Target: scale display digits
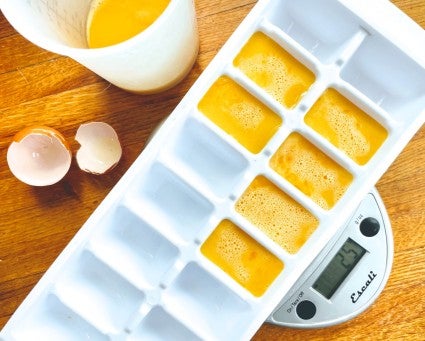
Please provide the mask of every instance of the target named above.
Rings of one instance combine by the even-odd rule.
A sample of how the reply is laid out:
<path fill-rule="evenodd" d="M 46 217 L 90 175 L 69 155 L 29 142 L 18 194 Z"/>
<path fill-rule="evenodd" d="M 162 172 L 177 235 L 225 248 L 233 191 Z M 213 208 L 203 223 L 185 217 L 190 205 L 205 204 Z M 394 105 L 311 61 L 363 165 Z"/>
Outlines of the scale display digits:
<path fill-rule="evenodd" d="M 342 266 L 346 268 L 351 270 L 357 259 L 360 259 L 363 255 L 365 250 L 362 248 L 356 243 L 354 243 L 350 238 L 341 248 L 337 254 L 337 257 L 340 258 L 340 262 Z"/>
<path fill-rule="evenodd" d="M 350 238 L 348 238 L 314 283 L 313 288 L 326 298 L 330 299 L 335 292 L 349 274 L 367 251 L 367 250 Z"/>

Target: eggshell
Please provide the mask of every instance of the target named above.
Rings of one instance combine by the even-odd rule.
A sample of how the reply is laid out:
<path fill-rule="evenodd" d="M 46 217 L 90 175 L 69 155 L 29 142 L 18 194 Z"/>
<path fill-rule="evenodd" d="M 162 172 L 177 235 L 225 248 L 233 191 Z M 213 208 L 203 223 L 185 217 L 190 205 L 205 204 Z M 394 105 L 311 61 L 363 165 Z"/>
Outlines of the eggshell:
<path fill-rule="evenodd" d="M 69 146 L 62 134 L 56 130 L 45 126 L 35 126 L 26 128 L 19 132 L 14 136 L 13 141 L 10 145 L 7 152 L 7 163 L 13 175 L 21 181 L 29 185 L 36 186 L 46 186 L 54 184 L 61 180 L 66 174 L 70 167 L 72 159 L 72 154 Z"/>
<path fill-rule="evenodd" d="M 122 155 L 122 148 L 115 130 L 108 124 L 103 122 L 91 122 L 82 125 L 78 128 L 75 139 L 80 145 L 80 147 L 76 154 L 76 159 L 79 166 L 82 170 L 94 174 L 104 174 L 116 166 Z"/>

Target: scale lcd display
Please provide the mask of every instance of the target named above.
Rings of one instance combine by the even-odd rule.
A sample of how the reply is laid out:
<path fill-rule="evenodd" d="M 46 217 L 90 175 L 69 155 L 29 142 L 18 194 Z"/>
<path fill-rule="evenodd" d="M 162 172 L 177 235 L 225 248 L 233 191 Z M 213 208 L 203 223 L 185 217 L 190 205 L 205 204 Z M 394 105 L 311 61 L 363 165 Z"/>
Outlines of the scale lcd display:
<path fill-rule="evenodd" d="M 348 238 L 313 284 L 313 288 L 326 298 L 330 299 L 341 284 L 354 268 L 367 251 L 361 246 L 350 238 Z"/>

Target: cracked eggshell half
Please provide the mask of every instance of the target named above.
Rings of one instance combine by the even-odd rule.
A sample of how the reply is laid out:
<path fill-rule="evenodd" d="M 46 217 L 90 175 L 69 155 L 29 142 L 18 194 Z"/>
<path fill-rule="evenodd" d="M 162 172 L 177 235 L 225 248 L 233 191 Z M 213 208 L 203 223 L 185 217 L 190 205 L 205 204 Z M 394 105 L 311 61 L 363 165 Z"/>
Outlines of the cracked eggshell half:
<path fill-rule="evenodd" d="M 78 128 L 75 139 L 80 145 L 80 147 L 76 154 L 76 159 L 79 167 L 84 171 L 94 174 L 104 174 L 116 166 L 120 159 L 122 154 L 122 149 L 117 135 L 114 129 L 106 123 L 100 122 L 91 122 L 82 125 Z"/>
<path fill-rule="evenodd" d="M 61 180 L 66 174 L 71 166 L 72 154 L 69 146 L 62 134 L 54 129 L 44 126 L 34 126 L 23 129 L 15 135 L 12 142 L 9 146 L 7 153 L 7 163 L 13 175 L 21 181 L 29 185 L 36 186 L 46 186 L 54 184 Z"/>

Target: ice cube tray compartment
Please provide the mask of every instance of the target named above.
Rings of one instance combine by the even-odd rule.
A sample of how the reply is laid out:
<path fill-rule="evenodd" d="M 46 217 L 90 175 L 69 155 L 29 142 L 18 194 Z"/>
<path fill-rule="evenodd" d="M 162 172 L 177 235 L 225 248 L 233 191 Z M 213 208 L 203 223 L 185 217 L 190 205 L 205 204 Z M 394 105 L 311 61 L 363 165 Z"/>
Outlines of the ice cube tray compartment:
<path fill-rule="evenodd" d="M 288 0 L 284 1 L 276 1 L 265 16 L 271 23 L 277 26 L 285 33 L 311 53 L 322 62 L 326 64 L 333 63 L 339 57 L 344 46 L 358 31 L 358 21 L 353 17 L 349 11 L 336 1 L 330 0 L 321 1 L 311 0 L 303 0 L 295 2 Z"/>
<path fill-rule="evenodd" d="M 160 340 L 170 338 L 178 340 L 224 340 L 249 339 L 348 217 L 424 121 L 425 93 L 425 58 L 414 58 L 391 42 L 393 37 L 374 29 L 375 22 L 365 22 L 367 7 L 357 11 L 347 5 L 348 0 L 271 0 L 258 3 L 196 82 L 133 165 L 58 259 L 53 270 L 48 272 L 8 324 L 2 336 L 6 340 L 22 340 L 29 335 L 37 335 L 46 340 L 41 323 L 54 335 L 64 332 L 71 339 L 78 339 L 85 333 L 94 339 Z M 243 281 L 243 274 L 259 270 L 246 265 L 246 258 L 259 256 L 244 250 L 251 248 L 276 261 L 275 274 L 259 289 Z M 365 131 L 371 131 L 381 136 L 367 155 L 359 158 L 343 144 L 356 142 L 351 148 L 362 150 L 357 143 L 373 138 Z M 263 57 L 254 51 L 265 47 L 268 54 L 260 71 L 250 69 L 250 63 Z M 229 259 L 219 252 L 233 247 L 237 249 Z M 424 35 L 412 26 L 405 34 Z M 229 230 L 235 232 L 223 245 L 223 237 Z M 302 172 L 296 169 L 308 165 L 312 172 Z M 279 65 L 279 72 L 270 71 L 269 65 Z M 385 1 L 375 0 L 381 6 L 389 6 Z M 288 67 L 296 71 L 283 76 Z M 287 97 L 276 95 L 287 91 Z"/>
<path fill-rule="evenodd" d="M 201 247 L 201 253 L 225 273 L 256 297 L 262 296 L 269 286 L 282 271 L 284 266 L 281 260 L 274 255 L 262 245 L 234 223 L 227 219 L 223 219 L 203 243 Z"/>
<path fill-rule="evenodd" d="M 91 237 L 89 249 L 99 258 L 120 274 L 131 281 L 135 286 L 141 288 L 156 287 L 164 275 L 173 265 L 176 260 L 179 256 L 179 249 L 163 236 L 153 227 L 134 211 L 130 207 L 124 206 L 118 206 L 113 214 L 104 218 L 99 222 L 99 226 L 103 226 Z"/>
<path fill-rule="evenodd" d="M 164 302 L 176 316 L 182 316 L 186 323 L 195 326 L 199 333 L 206 338 L 213 334 L 222 339 L 226 338 L 231 339 L 237 337 L 240 332 L 236 327 L 247 323 L 253 318 L 253 311 L 249 303 L 244 300 L 229 289 L 226 284 L 219 281 L 209 273 L 202 268 L 199 264 L 191 262 L 186 265 L 175 281 L 164 294 Z"/>
<path fill-rule="evenodd" d="M 245 157 L 222 139 L 217 133 L 213 131 L 199 120 L 192 119 L 188 119 L 181 129 L 176 129 L 176 134 L 170 138 L 171 142 L 164 149 L 164 157 L 160 156 L 164 163 L 169 163 L 175 166 L 177 164 L 180 172 L 185 174 L 192 182 L 196 182 L 196 188 L 206 186 L 206 190 L 221 198 L 231 195 L 232 191 L 243 179 L 243 175 L 248 166 L 248 162 Z"/>
<path fill-rule="evenodd" d="M 420 114 L 425 105 L 425 70 L 401 50 L 389 41 L 379 36 L 370 36 L 363 43 L 355 53 L 344 68 L 341 74 L 342 79 L 348 82 L 389 113 L 391 117 L 401 123 L 409 121 Z"/>
<path fill-rule="evenodd" d="M 66 305 L 83 317 L 93 325 L 106 333 L 114 333 L 124 329 L 128 320 L 134 314 L 145 299 L 145 293 L 134 286 L 108 266 L 88 251 L 83 251 L 75 261 L 68 265 L 66 270 L 59 277 L 55 286 L 55 292 Z"/>
<path fill-rule="evenodd" d="M 160 341 L 165 340 L 188 341 L 201 341 L 201 339 L 172 316 L 160 306 L 156 306 L 150 311 L 146 317 L 128 338 L 129 341 L 145 340 Z"/>
<path fill-rule="evenodd" d="M 109 338 L 91 325 L 66 305 L 61 302 L 55 294 L 49 294 L 30 308 L 18 327 L 11 331 L 12 340 L 25 340 L 36 339 L 48 341 L 55 341 L 59 340 L 70 341 L 89 339 L 95 341 L 108 341 Z"/>
<path fill-rule="evenodd" d="M 206 198 L 201 195 L 182 178 L 164 165 L 158 162 L 153 164 L 145 175 L 136 180 L 133 188 L 128 191 L 128 200 L 134 201 L 134 205 L 138 205 L 137 210 L 143 215 L 149 215 L 151 220 L 155 221 L 155 227 L 164 231 L 164 235 L 171 234 L 183 242 L 189 242 L 194 239 L 198 231 L 202 229 L 208 222 L 214 210 L 214 206 Z"/>

